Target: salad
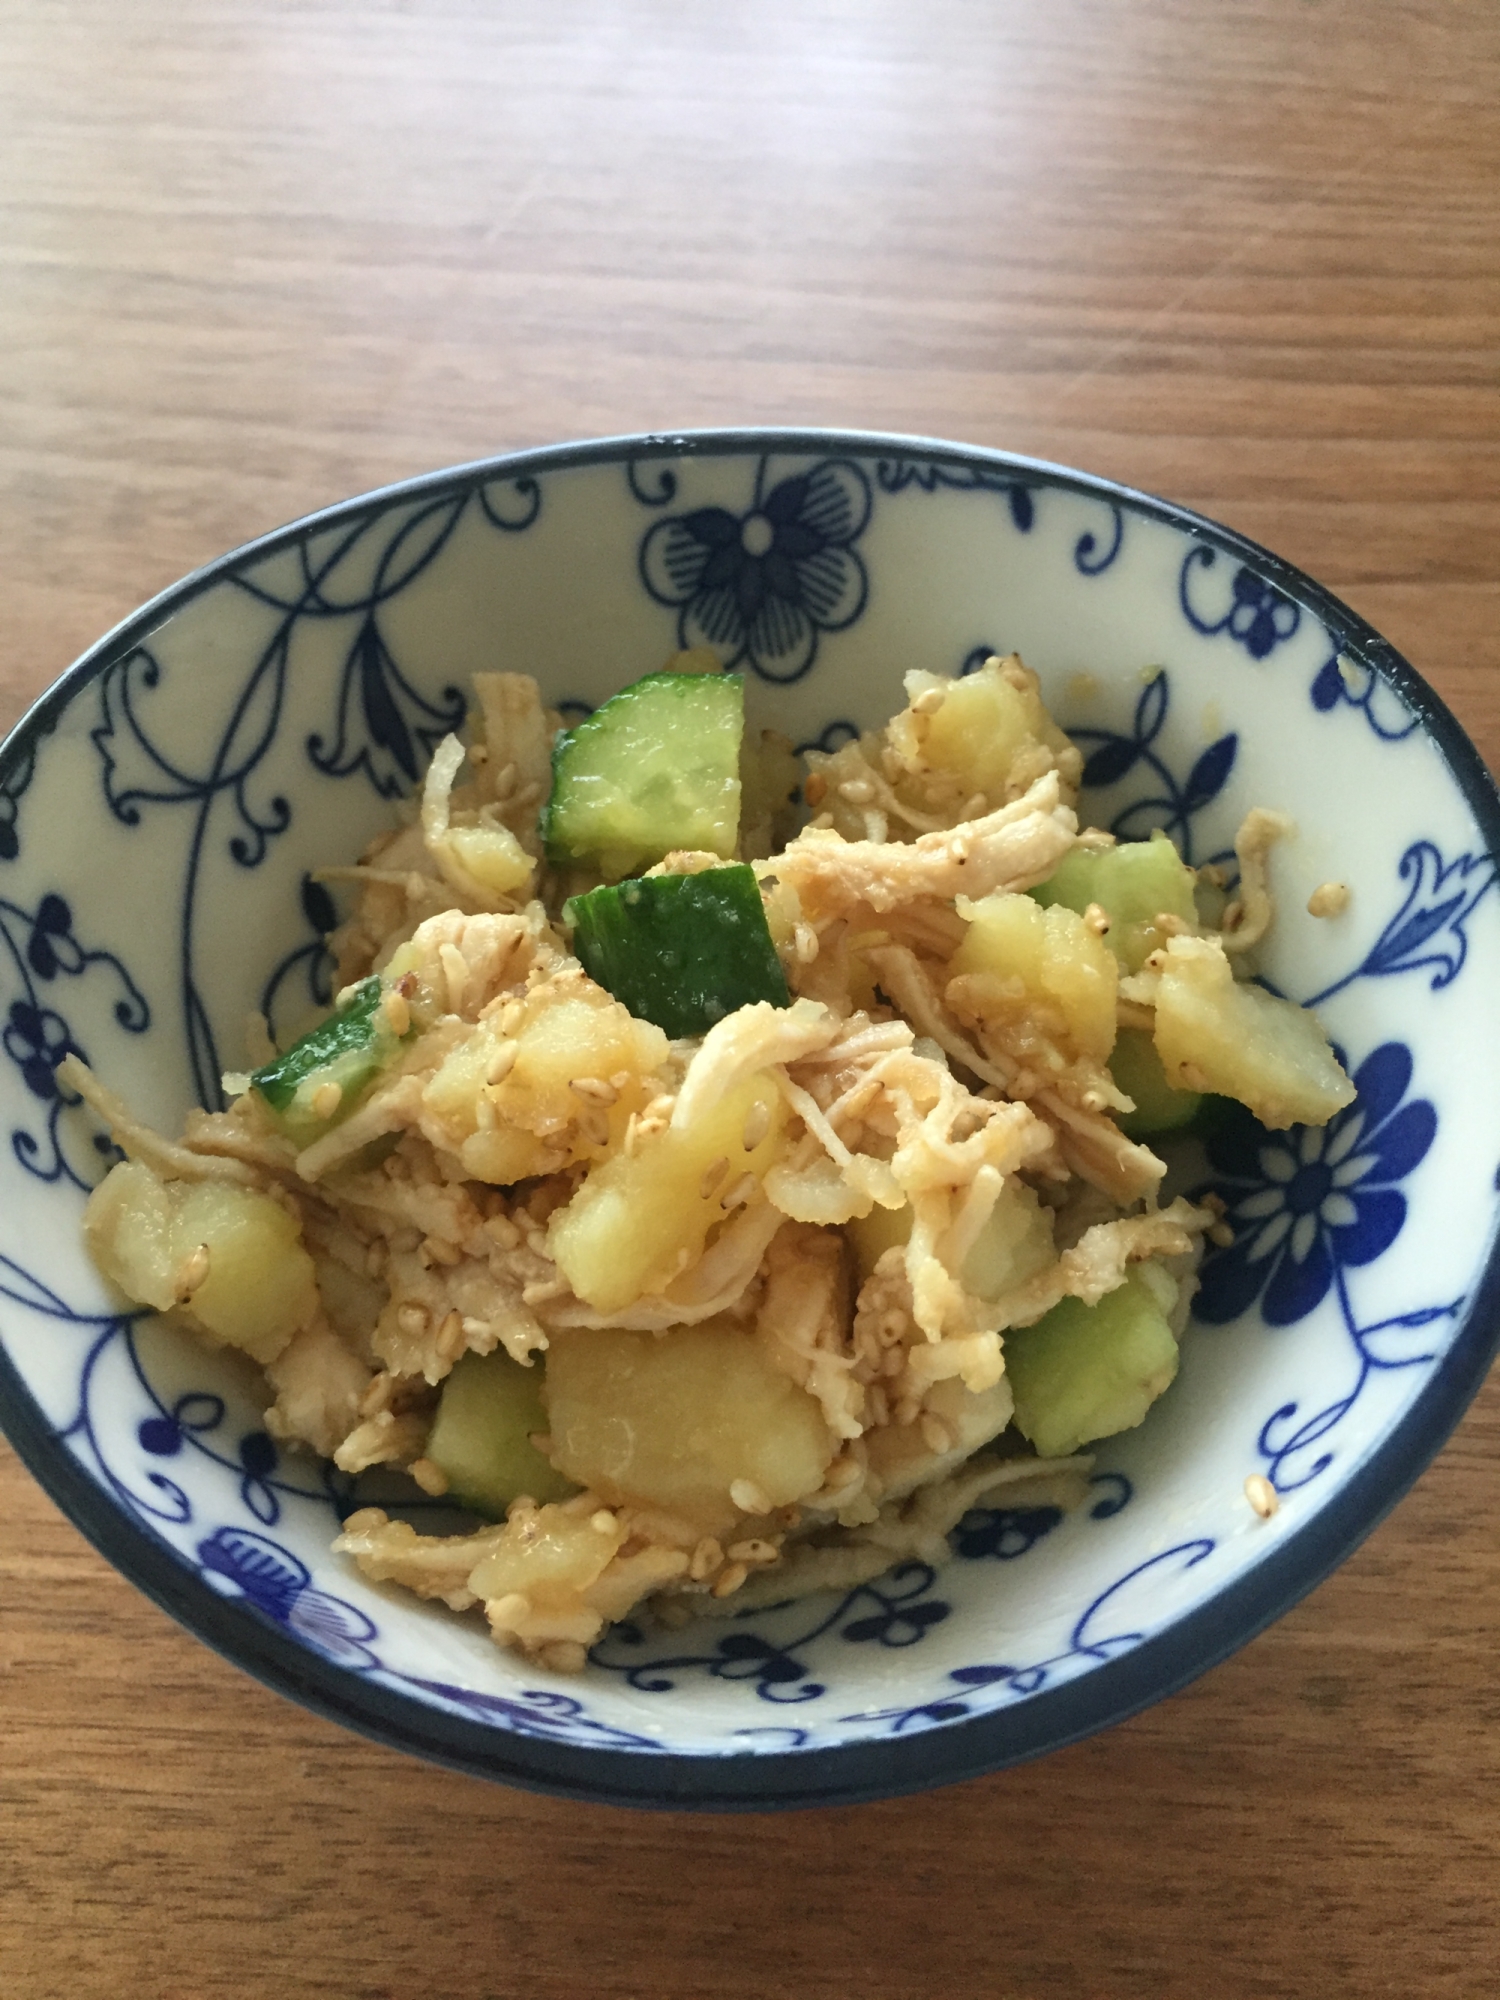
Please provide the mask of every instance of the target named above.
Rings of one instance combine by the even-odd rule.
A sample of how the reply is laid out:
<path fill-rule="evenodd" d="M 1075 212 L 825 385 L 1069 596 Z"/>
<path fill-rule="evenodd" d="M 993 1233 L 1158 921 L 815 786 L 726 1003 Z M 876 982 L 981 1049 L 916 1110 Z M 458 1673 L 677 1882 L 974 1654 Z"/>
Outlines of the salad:
<path fill-rule="evenodd" d="M 1204 1238 L 1224 1230 L 1212 1201 L 1164 1200 L 1158 1139 L 1227 1095 L 1271 1126 L 1326 1122 L 1354 1093 L 1314 1016 L 1252 982 L 1252 953 L 1272 920 L 1268 854 L 1287 822 L 1257 810 L 1240 830 L 1237 885 L 1187 866 L 1164 836 L 1126 845 L 1077 821 L 1081 755 L 1045 710 L 1036 676 L 1012 655 L 961 679 L 908 673 L 906 706 L 879 731 L 801 760 L 774 734 L 746 737 L 741 681 L 691 653 L 627 687 L 567 731 L 527 676 L 479 675 L 467 743 L 450 736 L 436 750 L 419 800 L 353 864 L 323 871 L 353 902 L 329 943 L 338 967 L 334 1010 L 283 1050 L 253 1021 L 250 1071 L 225 1078 L 229 1109 L 191 1113 L 179 1138 L 155 1134 L 73 1056 L 63 1072 L 110 1125 L 125 1156 L 89 1198 L 84 1229 L 98 1267 L 133 1299 L 264 1370 L 267 1431 L 352 1473 L 388 1466 L 469 1511 L 464 1532 L 433 1535 L 372 1506 L 349 1515 L 335 1544 L 369 1576 L 483 1615 L 499 1644 L 565 1672 L 627 1611 L 672 1621 L 860 1582 L 913 1555 L 939 1562 L 963 1513 L 1003 1489 L 1081 1498 L 1092 1442 L 1137 1425 L 1173 1380 Z"/>

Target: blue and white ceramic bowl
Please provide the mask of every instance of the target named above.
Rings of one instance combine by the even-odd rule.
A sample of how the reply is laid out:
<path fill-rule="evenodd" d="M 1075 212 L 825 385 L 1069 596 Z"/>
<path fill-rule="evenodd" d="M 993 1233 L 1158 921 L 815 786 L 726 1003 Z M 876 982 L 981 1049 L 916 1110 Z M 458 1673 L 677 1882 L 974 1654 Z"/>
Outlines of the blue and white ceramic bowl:
<path fill-rule="evenodd" d="M 579 1796 L 656 1804 L 746 1806 L 852 1800 L 934 1784 L 1033 1755 L 1102 1726 L 1177 1687 L 1250 1636 L 1338 1563 L 1431 1458 L 1480 1382 L 1496 1342 L 1500 808 L 1485 769 L 1441 703 L 1384 641 L 1312 581 L 1227 530 L 1149 498 L 1045 464 L 907 438 L 761 432 L 624 439 L 526 453 L 427 477 L 332 509 L 230 555 L 153 601 L 66 673 L 0 753 L 0 1190 L 0 1417 L 24 1460 L 99 1549 L 189 1627 L 271 1685 L 375 1737 L 475 1772 Z M 942 1572 L 913 1563 L 851 1593 L 654 1637 L 617 1627 L 581 1678 L 562 1680 L 496 1652 L 479 1624 L 371 1585 L 328 1548 L 348 1482 L 275 1448 L 235 1367 L 118 1308 L 82 1254 L 78 1222 L 104 1143 L 52 1080 L 69 1048 L 165 1129 L 239 1061 L 249 1007 L 286 1021 L 328 992 L 329 897 L 307 871 L 358 850 L 460 716 L 474 669 L 533 671 L 563 708 L 596 701 L 681 646 L 708 641 L 746 675 L 753 716 L 823 748 L 893 710 L 905 668 L 947 671 L 1017 648 L 1086 752 L 1093 818 L 1128 836 L 1163 824 L 1195 863 L 1223 853 L 1252 803 L 1287 810 L 1300 831 L 1276 858 L 1281 910 L 1266 977 L 1321 1010 L 1360 1091 L 1326 1131 L 1224 1134 L 1211 1165 L 1236 1235 L 1208 1264 L 1179 1380 L 1143 1428 L 1101 1447 L 1088 1506 L 981 1510 L 964 1520 Z M 1353 888 L 1347 913 L 1320 923 L 1303 912 L 1310 890 L 1335 877 Z M 1262 1521 L 1244 1497 L 1249 1473 L 1272 1481 L 1282 1506 Z"/>

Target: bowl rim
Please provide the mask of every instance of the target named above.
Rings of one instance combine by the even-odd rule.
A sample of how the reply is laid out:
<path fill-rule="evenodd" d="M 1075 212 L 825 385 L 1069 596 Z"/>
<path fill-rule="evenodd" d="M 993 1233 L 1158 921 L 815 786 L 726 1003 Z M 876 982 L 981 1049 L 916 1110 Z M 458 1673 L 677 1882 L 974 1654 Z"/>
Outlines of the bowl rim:
<path fill-rule="evenodd" d="M 110 1564 L 191 1632 L 276 1692 L 375 1741 L 467 1773 L 570 1799 L 664 1809 L 761 1810 L 855 1804 L 972 1778 L 1045 1754 L 1116 1723 L 1179 1690 L 1257 1635 L 1329 1575 L 1372 1531 L 1432 1461 L 1483 1382 L 1500 1341 L 1500 1228 L 1496 1229 L 1451 1345 L 1393 1431 L 1334 1488 L 1312 1519 L 1284 1533 L 1246 1572 L 1156 1635 L 1073 1679 L 999 1709 L 884 1738 L 821 1748 L 708 1754 L 590 1748 L 477 1722 L 404 1695 L 309 1650 L 253 1605 L 216 1596 L 157 1534 L 122 1512 L 57 1436 L 8 1354 L 0 1346 L 0 1427 L 41 1487 Z M 1383 635 L 1297 566 L 1211 518 L 1101 476 L 999 449 L 898 433 L 793 427 L 749 427 L 628 434 L 522 449 L 419 474 L 317 510 L 221 555 L 159 592 L 95 642 L 29 707 L 0 745 L 0 785 L 85 688 L 159 624 L 234 571 L 316 534 L 415 500 L 582 467 L 759 454 L 886 457 L 1005 472 L 1022 481 L 1072 492 L 1176 528 L 1248 566 L 1306 607 L 1417 716 L 1473 814 L 1491 856 L 1500 857 L 1500 795 L 1488 770 L 1447 705 Z"/>

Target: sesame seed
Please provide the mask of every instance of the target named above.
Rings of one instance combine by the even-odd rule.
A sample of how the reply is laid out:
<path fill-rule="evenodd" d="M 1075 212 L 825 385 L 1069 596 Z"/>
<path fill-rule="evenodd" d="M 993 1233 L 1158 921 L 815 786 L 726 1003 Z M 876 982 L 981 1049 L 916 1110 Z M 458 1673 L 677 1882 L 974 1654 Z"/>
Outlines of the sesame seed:
<path fill-rule="evenodd" d="M 316 1087 L 311 1096 L 311 1108 L 315 1117 L 324 1121 L 331 1119 L 338 1111 L 343 1095 L 342 1086 L 336 1081 L 331 1079 Z"/>
<path fill-rule="evenodd" d="M 1309 914 L 1316 918 L 1332 917 L 1341 914 L 1349 905 L 1351 893 L 1347 884 L 1335 881 L 1328 881 L 1318 886 L 1308 899 L 1307 908 Z"/>
<path fill-rule="evenodd" d="M 743 1586 L 748 1574 L 747 1566 L 742 1562 L 733 1564 L 724 1570 L 712 1587 L 712 1595 L 717 1599 L 722 1599 L 732 1594 Z"/>
<path fill-rule="evenodd" d="M 769 1563 L 777 1559 L 778 1551 L 774 1544 L 761 1538 L 750 1538 L 732 1545 L 726 1553 L 731 1560 L 753 1565 Z"/>
<path fill-rule="evenodd" d="M 188 1254 L 178 1271 L 175 1288 L 178 1299 L 185 1302 L 208 1278 L 210 1266 L 210 1251 L 207 1243 L 199 1243 Z"/>
<path fill-rule="evenodd" d="M 506 1594 L 486 1607 L 489 1622 L 497 1628 L 514 1629 L 530 1615 L 531 1607 L 529 1599 L 521 1592 L 512 1592 Z"/>
<path fill-rule="evenodd" d="M 414 1460 L 408 1469 L 412 1478 L 424 1492 L 433 1497 L 440 1497 L 449 1491 L 449 1479 L 440 1466 L 428 1458 L 422 1457 Z"/>
<path fill-rule="evenodd" d="M 874 788 L 869 780 L 859 778 L 842 781 L 838 787 L 839 795 L 850 803 L 860 805 L 868 804 L 874 798 Z"/>
<path fill-rule="evenodd" d="M 604 1106 L 612 1105 L 616 1100 L 618 1093 L 615 1087 L 604 1079 L 592 1076 L 583 1076 L 571 1080 L 569 1088 L 578 1095 Z"/>
<path fill-rule="evenodd" d="M 407 1300 L 398 1307 L 396 1317 L 398 1326 L 403 1333 L 412 1338 L 424 1337 L 428 1329 L 428 1314 L 426 1308 L 418 1302 Z"/>
<path fill-rule="evenodd" d="M 395 1388 L 395 1379 L 389 1372 L 382 1372 L 374 1376 L 357 1405 L 358 1413 L 361 1418 L 368 1419 L 378 1415 L 390 1406 Z"/>
<path fill-rule="evenodd" d="M 518 769 L 514 760 L 506 763 L 494 778 L 494 794 L 497 801 L 506 798 L 515 786 L 518 775 Z"/>
<path fill-rule="evenodd" d="M 931 717 L 940 711 L 946 700 L 946 690 L 941 687 L 932 687 L 927 689 L 912 702 L 911 706 L 914 713 L 926 717 Z"/>
<path fill-rule="evenodd" d="M 952 1449 L 953 1441 L 946 1425 L 932 1411 L 922 1415 L 920 1428 L 923 1439 L 929 1449 L 936 1454 L 942 1454 Z"/>
<path fill-rule="evenodd" d="M 454 1359 L 464 1351 L 465 1343 L 462 1315 L 451 1309 L 445 1316 L 440 1326 L 437 1344 L 441 1357 Z"/>
<path fill-rule="evenodd" d="M 405 995 L 393 988 L 384 994 L 381 1004 L 388 1028 L 399 1038 L 404 1036 L 410 1029 L 410 1008 Z"/>
<path fill-rule="evenodd" d="M 1221 1220 L 1211 1225 L 1207 1233 L 1209 1241 L 1219 1248 L 1228 1248 L 1234 1243 L 1235 1235 L 1233 1228 L 1226 1222 Z"/>
<path fill-rule="evenodd" d="M 1102 937 L 1108 933 L 1111 921 L 1107 910 L 1097 902 L 1089 903 L 1084 915 L 1084 921 L 1087 927 L 1097 935 Z"/>
<path fill-rule="evenodd" d="M 772 1512 L 772 1503 L 762 1490 L 754 1481 L 747 1478 L 739 1478 L 732 1482 L 729 1489 L 729 1497 L 736 1508 L 748 1515 L 766 1515 Z"/>
<path fill-rule="evenodd" d="M 500 1045 L 486 1070 L 486 1082 L 490 1085 L 496 1085 L 503 1081 L 513 1067 L 519 1056 L 519 1044 L 513 1040 Z"/>
<path fill-rule="evenodd" d="M 820 947 L 817 934 L 810 925 L 804 922 L 798 922 L 794 928 L 794 951 L 797 961 L 802 964 L 808 964 L 817 958 Z"/>
<path fill-rule="evenodd" d="M 708 1200 L 719 1186 L 728 1170 L 729 1164 L 727 1156 L 720 1156 L 708 1164 L 699 1183 L 699 1194 L 701 1199 Z"/>
<path fill-rule="evenodd" d="M 763 1100 L 759 1100 L 752 1107 L 746 1118 L 741 1141 L 743 1151 L 753 1152 L 766 1137 L 770 1123 L 770 1106 Z"/>
<path fill-rule="evenodd" d="M 719 1542 L 714 1537 L 706 1537 L 698 1542 L 692 1553 L 689 1564 L 689 1577 L 695 1581 L 702 1581 L 720 1567 L 723 1560 L 723 1551 Z"/>
<path fill-rule="evenodd" d="M 1244 1483 L 1245 1496 L 1255 1513 L 1262 1519 L 1268 1519 L 1278 1512 L 1280 1505 L 1280 1497 L 1270 1480 L 1260 1473 L 1248 1475 Z"/>
<path fill-rule="evenodd" d="M 738 1178 L 722 1196 L 720 1204 L 725 1211 L 730 1211 L 748 1202 L 756 1192 L 759 1185 L 754 1174 L 747 1171 Z"/>
<path fill-rule="evenodd" d="M 600 1509 L 590 1516 L 590 1527 L 601 1534 L 610 1535 L 616 1532 L 617 1525 L 616 1517 L 607 1509 Z"/>
<path fill-rule="evenodd" d="M 587 1663 L 587 1650 L 579 1640 L 560 1639 L 549 1642 L 539 1649 L 539 1657 L 543 1665 L 555 1672 L 562 1674 L 575 1674 L 583 1671 Z"/>
<path fill-rule="evenodd" d="M 804 786 L 804 797 L 808 806 L 814 808 L 821 804 L 828 790 L 826 778 L 820 773 L 814 772 L 806 780 Z"/>

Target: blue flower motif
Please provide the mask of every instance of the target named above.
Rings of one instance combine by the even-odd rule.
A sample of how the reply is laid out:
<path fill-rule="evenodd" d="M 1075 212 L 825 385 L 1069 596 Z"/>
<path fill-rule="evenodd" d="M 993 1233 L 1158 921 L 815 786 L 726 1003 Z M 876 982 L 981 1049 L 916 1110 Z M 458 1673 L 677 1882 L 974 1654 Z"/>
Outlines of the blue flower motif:
<path fill-rule="evenodd" d="M 198 1545 L 197 1554 L 206 1580 L 223 1595 L 244 1598 L 265 1614 L 297 1634 L 335 1664 L 363 1672 L 380 1664 L 366 1642 L 379 1636 L 374 1625 L 362 1612 L 340 1599 L 311 1587 L 311 1574 L 304 1563 L 279 1544 L 251 1531 L 223 1526 Z"/>
<path fill-rule="evenodd" d="M 782 685 L 799 679 L 811 667 L 822 633 L 846 629 L 862 614 L 869 589 L 864 564 L 852 546 L 867 525 L 871 510 L 870 484 L 857 466 L 829 459 L 762 492 L 766 463 L 759 468 L 753 505 L 743 516 L 716 505 L 659 520 L 642 540 L 638 564 L 646 588 L 658 603 L 678 607 L 678 644 L 683 647 L 712 645 L 732 668 L 746 663 L 762 678 Z"/>
<path fill-rule="evenodd" d="M 1313 1311 L 1327 1294 L 1340 1268 L 1370 1264 L 1390 1246 L 1405 1223 L 1406 1199 L 1393 1184 L 1407 1177 L 1427 1154 L 1436 1133 L 1436 1112 L 1425 1099 L 1402 1102 L 1412 1079 L 1412 1059 L 1406 1046 L 1393 1042 L 1378 1047 L 1354 1074 L 1357 1099 L 1323 1128 L 1299 1127 L 1273 1134 L 1236 1106 L 1208 1144 L 1214 1187 L 1225 1201 L 1235 1241 L 1206 1260 L 1194 1309 L 1197 1319 L 1215 1325 L 1234 1320 L 1260 1298 L 1264 1319 L 1271 1326 L 1289 1326 Z"/>
<path fill-rule="evenodd" d="M 1271 584 L 1244 565 L 1238 566 L 1232 578 L 1229 607 L 1217 618 L 1206 617 L 1194 604 L 1191 580 L 1196 572 L 1213 570 L 1219 552 L 1201 543 L 1189 550 L 1182 563 L 1179 579 L 1179 599 L 1183 612 L 1194 629 L 1207 636 L 1226 631 L 1257 660 L 1266 658 L 1276 646 L 1290 639 L 1300 627 L 1301 608 Z"/>
<path fill-rule="evenodd" d="M 54 1074 L 56 1067 L 73 1048 L 67 1023 L 55 1012 L 27 1001 L 12 1002 L 2 1040 L 5 1052 L 20 1070 L 24 1082 L 33 1095 L 46 1103 L 59 1096 Z"/>

